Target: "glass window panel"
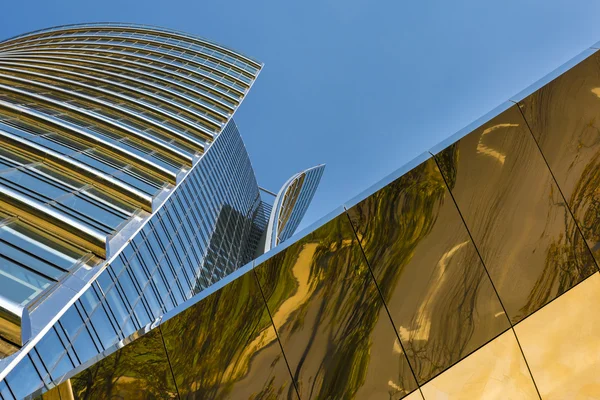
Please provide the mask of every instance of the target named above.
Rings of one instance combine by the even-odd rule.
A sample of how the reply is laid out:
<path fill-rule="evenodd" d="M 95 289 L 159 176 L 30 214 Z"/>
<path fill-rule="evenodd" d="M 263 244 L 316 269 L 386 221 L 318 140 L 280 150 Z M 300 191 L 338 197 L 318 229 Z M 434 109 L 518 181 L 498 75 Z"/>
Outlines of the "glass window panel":
<path fill-rule="evenodd" d="M 50 285 L 51 281 L 19 265 L 0 255 L 0 287 L 3 287 L 2 296 L 19 304 L 24 304 L 31 300 L 44 289 Z"/>
<path fill-rule="evenodd" d="M 101 288 L 102 292 L 106 294 L 113 286 L 114 283 L 112 279 L 108 273 L 108 270 L 106 270 L 100 274 L 96 280 L 96 282 L 100 288 Z"/>
<path fill-rule="evenodd" d="M 113 208 L 118 209 L 114 211 L 119 214 L 131 215 L 139 209 L 139 208 L 112 195 L 108 195 L 103 191 L 95 188 L 91 187 L 81 192 L 85 196 L 108 203 Z"/>
<path fill-rule="evenodd" d="M 83 310 L 84 309 L 88 316 L 92 314 L 99 304 L 100 300 L 95 292 L 92 288 L 88 288 L 80 298 L 79 300 L 83 306 Z"/>
<path fill-rule="evenodd" d="M 118 277 L 118 283 L 125 297 L 126 302 L 132 306 L 135 302 L 139 296 L 140 292 L 136 286 L 133 282 L 129 273 L 129 271 L 125 271 Z"/>
<path fill-rule="evenodd" d="M 149 309 L 150 314 L 155 318 L 158 318 L 165 311 L 162 306 L 158 299 L 154 286 L 151 280 L 144 290 L 143 298 L 147 302 Z"/>
<path fill-rule="evenodd" d="M 43 386 L 43 382 L 39 374 L 35 368 L 29 356 L 27 356 L 21 360 L 8 375 L 5 380 L 14 395 L 17 399 L 21 399 Z M 23 385 L 23 382 L 28 382 L 28 385 Z"/>
<path fill-rule="evenodd" d="M 45 262 L 41 259 L 25 252 L 0 240 L 0 252 L 4 257 L 8 258 L 17 263 L 26 266 L 47 277 L 58 280 L 65 272 Z"/>
<path fill-rule="evenodd" d="M 49 166 L 45 164 L 37 164 L 32 166 L 27 167 L 27 172 L 35 175 L 50 182 L 60 182 L 61 185 L 67 186 L 71 188 L 80 189 L 84 186 L 84 183 L 79 180 L 74 179 L 70 176 L 66 175 L 55 168 Z"/>
<path fill-rule="evenodd" d="M 2 396 L 2 399 L 7 400 L 11 400 L 15 399 L 13 395 L 10 391 L 4 379 L 3 381 L 0 381 L 0 396 Z"/>
<path fill-rule="evenodd" d="M 109 310 L 113 313 L 118 325 L 123 332 L 124 337 L 126 337 L 134 332 L 136 328 L 135 327 L 130 319 L 128 318 L 130 314 L 129 308 L 125 306 L 119 294 L 115 288 L 114 288 L 106 294 L 106 299 Z"/>
<path fill-rule="evenodd" d="M 42 380 L 47 382 L 49 373 L 48 372 L 38 353 L 34 347 L 28 354 L 28 355 L 32 362 L 34 367 L 38 373 L 42 378 Z"/>
<path fill-rule="evenodd" d="M 93 327 L 97 334 L 104 348 L 105 349 L 111 346 L 117 342 L 119 338 L 103 306 L 99 306 L 101 307 L 97 307 L 90 319 Z"/>
<path fill-rule="evenodd" d="M 47 369 L 51 371 L 59 360 L 66 352 L 65 348 L 54 328 L 49 330 L 35 347 L 39 354 Z"/>
<path fill-rule="evenodd" d="M 64 187 L 57 183 L 50 183 L 49 181 L 25 172 L 21 170 L 13 170 L 1 173 L 0 175 L 0 182 L 7 184 L 14 188 L 18 188 L 17 190 L 23 191 L 37 198 L 44 202 L 53 200 L 70 192 L 75 189 L 73 188 Z"/>
<path fill-rule="evenodd" d="M 59 323 L 65 331 L 69 338 L 69 339 L 73 340 L 76 336 L 76 335 L 83 325 L 83 321 L 79 313 L 73 304 L 64 314 L 63 314 L 59 321 Z"/>
<path fill-rule="evenodd" d="M 107 206 L 102 206 L 92 203 L 94 202 L 82 193 L 77 193 L 61 199 L 57 202 L 76 211 L 86 217 L 99 222 L 108 227 L 115 229 L 129 216 L 116 210 L 109 211 Z"/>
<path fill-rule="evenodd" d="M 121 274 L 125 267 L 125 263 L 122 255 L 119 255 L 109 266 L 110 270 L 112 271 L 113 275 L 114 278 L 118 277 Z"/>
<path fill-rule="evenodd" d="M 129 266 L 128 270 L 132 273 L 134 278 L 139 286 L 143 287 L 148 280 L 148 277 L 139 259 L 137 254 L 129 260 Z"/>
<path fill-rule="evenodd" d="M 97 348 L 89 332 L 87 327 L 84 327 L 79 333 L 77 337 L 73 342 L 73 348 L 78 358 L 80 363 L 84 363 L 99 353 L 100 349 Z"/>
<path fill-rule="evenodd" d="M 73 369 L 74 365 L 69 355 L 64 353 L 60 358 L 55 366 L 51 371 L 50 376 L 52 380 L 57 380 Z"/>
<path fill-rule="evenodd" d="M 141 327 L 143 327 L 150 323 L 153 318 L 151 319 L 150 315 L 149 315 L 147 310 L 142 301 L 140 300 L 135 304 L 134 308 L 134 312 L 137 319 L 138 323 Z"/>
<path fill-rule="evenodd" d="M 86 254 L 84 251 L 57 240 L 57 239 L 17 220 L 1 227 L 0 228 L 0 239 L 12 244 L 16 247 L 22 249 L 43 259 L 63 269 L 68 270 L 82 257 Z"/>

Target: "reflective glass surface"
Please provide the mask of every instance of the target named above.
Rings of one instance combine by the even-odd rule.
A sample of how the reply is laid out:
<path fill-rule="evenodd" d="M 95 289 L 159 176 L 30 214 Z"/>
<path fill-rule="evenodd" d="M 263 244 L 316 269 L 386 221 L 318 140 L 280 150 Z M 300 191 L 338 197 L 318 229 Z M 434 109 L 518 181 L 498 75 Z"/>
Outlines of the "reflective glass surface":
<path fill-rule="evenodd" d="M 301 398 L 357 398 L 372 396 L 400 399 L 417 387 L 416 383 L 393 328 L 347 217 L 343 214 L 328 223 L 256 267 L 255 271 L 258 278 Z"/>
<path fill-rule="evenodd" d="M 513 322 L 519 321 L 594 272 L 596 268 L 590 253 L 540 152 L 516 104 L 473 131 L 446 149 L 436 155 L 442 171 L 504 306 Z"/>
<path fill-rule="evenodd" d="M 430 158 L 426 161 L 349 210 L 349 215 L 386 303 L 410 362 L 420 383 L 426 382 L 508 328 L 510 325 L 472 242 L 448 191 L 443 178 L 434 160 Z"/>

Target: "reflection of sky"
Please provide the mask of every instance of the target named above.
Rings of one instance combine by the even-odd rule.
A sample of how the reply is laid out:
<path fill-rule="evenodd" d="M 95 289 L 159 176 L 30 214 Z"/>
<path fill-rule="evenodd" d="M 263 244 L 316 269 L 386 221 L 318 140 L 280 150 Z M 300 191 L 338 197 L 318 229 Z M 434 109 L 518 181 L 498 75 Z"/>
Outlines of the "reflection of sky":
<path fill-rule="evenodd" d="M 312 0 L 297 2 L 270 0 L 214 2 L 145 0 L 106 0 L 99 2 L 72 0 L 35 0 L 28 2 L 5 1 L 0 16 L 0 38 L 52 25 L 89 21 L 128 21 L 166 26 L 207 37 L 245 52 L 265 62 L 266 66 L 247 100 L 238 113 L 238 122 L 262 187 L 275 191 L 293 174 L 305 168 L 324 162 L 327 168 L 319 189 L 301 227 L 316 219 L 483 114 L 600 39 L 600 26 L 595 19 L 600 9 L 600 3 L 591 1 L 483 2 L 472 0 L 457 2 L 434 0 L 423 2 L 379 1 L 376 6 L 366 0 Z"/>

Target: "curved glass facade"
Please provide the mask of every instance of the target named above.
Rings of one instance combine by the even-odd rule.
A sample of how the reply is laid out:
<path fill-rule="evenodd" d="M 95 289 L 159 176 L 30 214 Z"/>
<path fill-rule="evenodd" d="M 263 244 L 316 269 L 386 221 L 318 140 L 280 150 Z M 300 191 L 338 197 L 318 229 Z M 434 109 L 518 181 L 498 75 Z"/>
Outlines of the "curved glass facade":
<path fill-rule="evenodd" d="M 307 169 L 293 176 L 282 186 L 275 199 L 270 216 L 266 233 L 265 248 L 265 252 L 276 246 L 292 236 L 296 230 L 308 208 L 317 188 L 324 171 L 325 165 L 320 165 Z"/>
<path fill-rule="evenodd" d="M 122 24 L 86 24 L 58 27 L 29 33 L 0 42 L 0 399 L 21 398 L 50 388 L 63 377 L 102 358 L 113 348 L 120 347 L 160 323 L 167 313 L 260 255 L 269 211 L 262 201 L 248 153 L 232 117 L 261 70 L 262 64 L 237 52 L 198 37 L 161 28 Z"/>

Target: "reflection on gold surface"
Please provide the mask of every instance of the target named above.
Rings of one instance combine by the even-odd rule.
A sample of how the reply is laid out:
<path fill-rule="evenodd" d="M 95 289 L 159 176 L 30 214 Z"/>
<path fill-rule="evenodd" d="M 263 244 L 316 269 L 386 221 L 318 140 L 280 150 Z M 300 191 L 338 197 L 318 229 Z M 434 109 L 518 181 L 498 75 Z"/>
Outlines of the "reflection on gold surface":
<path fill-rule="evenodd" d="M 135 399 L 176 398 L 177 394 L 159 330 L 155 329 L 80 373 L 71 379 L 74 397 L 78 399 Z"/>
<path fill-rule="evenodd" d="M 600 55 L 596 53 L 523 100 L 519 105 L 577 221 L 597 261 L 600 261 L 600 226 L 597 222 L 600 211 L 600 144 Z"/>
<path fill-rule="evenodd" d="M 421 389 L 426 400 L 450 400 L 493 399 L 504 400 L 509 399 L 522 400 L 539 398 L 523 357 L 512 330 L 509 330 L 472 354 L 425 385 Z"/>
<path fill-rule="evenodd" d="M 405 357 L 399 349 L 397 337 L 389 320 L 346 215 L 341 215 L 263 263 L 255 269 L 293 375 L 297 383 L 301 398 L 335 399 L 348 398 L 386 398 L 399 399 L 417 387 Z"/>
<path fill-rule="evenodd" d="M 238 398 L 255 399 L 296 398 L 293 385 L 257 284 L 253 272 L 250 271 L 192 307 L 164 323 L 161 328 L 180 396 L 190 399 L 213 399 Z"/>
<path fill-rule="evenodd" d="M 600 399 L 600 315 L 597 310 L 600 303 L 600 275 L 596 273 L 550 304 L 514 327 L 539 390 L 544 400 L 559 399 Z"/>
<path fill-rule="evenodd" d="M 57 386 L 45 393 L 38 397 L 37 400 L 74 400 L 73 392 L 71 382 L 70 380 L 66 380 L 66 381 Z"/>
<path fill-rule="evenodd" d="M 387 305 L 411 364 L 419 382 L 425 382 L 460 360 L 472 351 L 509 327 L 509 322 L 502 312 L 502 307 L 494 291 L 434 160 L 430 159 L 347 211 L 348 212 Z M 395 349 L 401 350 L 399 344 Z"/>
<path fill-rule="evenodd" d="M 498 124 L 488 128 L 484 130 L 479 140 L 477 147 L 477 152 L 483 154 L 490 156 L 498 160 L 499 164 L 504 164 L 506 157 L 504 153 L 499 152 L 496 150 L 487 146 L 484 142 L 484 136 L 493 131 L 497 129 L 509 127 L 518 127 L 518 124 L 513 124 L 507 123 L 505 124 Z"/>
<path fill-rule="evenodd" d="M 583 239 L 546 164 L 517 107 L 513 106 L 436 155 L 455 199 L 511 320 L 516 323 L 594 272 L 595 266 Z M 491 157 L 490 149 L 502 156 L 502 162 L 496 157 Z M 483 142 L 488 150 L 483 153 L 480 148 Z"/>

